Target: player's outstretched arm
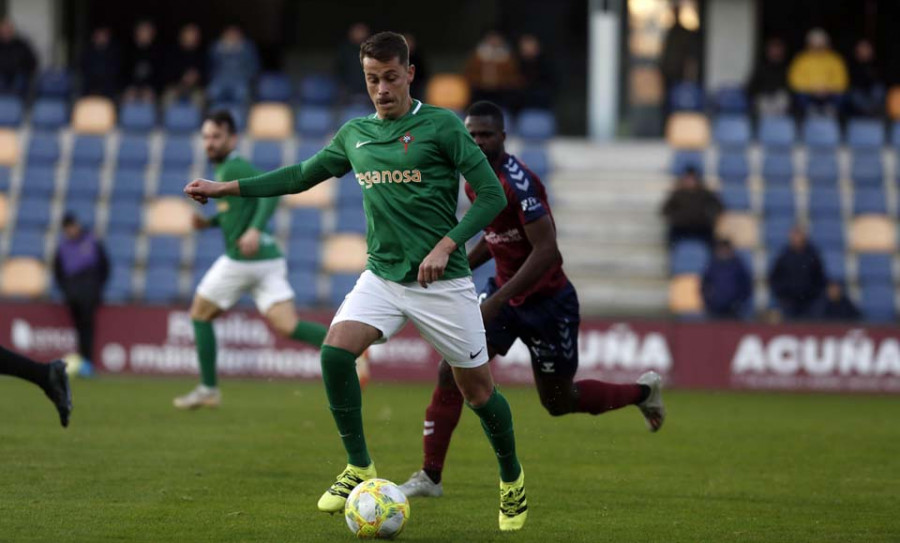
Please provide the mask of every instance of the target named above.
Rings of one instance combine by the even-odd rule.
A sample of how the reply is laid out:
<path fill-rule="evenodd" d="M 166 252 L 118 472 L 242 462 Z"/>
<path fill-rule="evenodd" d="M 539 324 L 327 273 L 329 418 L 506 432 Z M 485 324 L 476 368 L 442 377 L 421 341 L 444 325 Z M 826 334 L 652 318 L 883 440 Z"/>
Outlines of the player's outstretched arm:
<path fill-rule="evenodd" d="M 236 181 L 222 182 L 217 182 L 204 179 L 195 179 L 184 188 L 184 192 L 187 196 L 204 205 L 211 198 L 221 198 L 227 196 L 239 196 L 239 187 Z"/>

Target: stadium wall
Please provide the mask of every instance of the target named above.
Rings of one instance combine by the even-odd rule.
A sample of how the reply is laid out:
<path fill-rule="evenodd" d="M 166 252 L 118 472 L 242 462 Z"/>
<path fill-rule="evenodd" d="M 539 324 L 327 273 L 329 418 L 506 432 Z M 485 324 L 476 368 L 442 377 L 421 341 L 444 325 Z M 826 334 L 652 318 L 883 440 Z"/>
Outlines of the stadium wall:
<path fill-rule="evenodd" d="M 661 372 L 673 387 L 702 389 L 773 390 L 881 393 L 900 393 L 900 344 L 894 327 L 857 327 L 817 324 L 767 325 L 732 323 L 611 320 L 589 320 L 582 323 L 578 346 L 580 357 L 579 377 L 629 382 L 648 369 Z M 101 309 L 97 325 L 97 365 L 101 371 L 112 374 L 184 375 L 197 373 L 191 321 L 187 311 L 180 307 L 115 306 Z M 320 375 L 318 351 L 281 338 L 270 330 L 263 319 L 254 312 L 232 311 L 216 322 L 222 376 L 317 379 Z M 56 305 L 0 303 L 0 342 L 44 361 L 75 351 L 76 340 L 64 308 Z M 369 355 L 373 379 L 396 381 L 433 381 L 440 358 L 410 325 L 384 345 L 372 346 Z M 518 342 L 506 356 L 493 361 L 496 379 L 501 383 L 522 384 L 533 382 L 528 350 Z M 331 314 L 314 312 L 301 317 L 327 323 Z"/>

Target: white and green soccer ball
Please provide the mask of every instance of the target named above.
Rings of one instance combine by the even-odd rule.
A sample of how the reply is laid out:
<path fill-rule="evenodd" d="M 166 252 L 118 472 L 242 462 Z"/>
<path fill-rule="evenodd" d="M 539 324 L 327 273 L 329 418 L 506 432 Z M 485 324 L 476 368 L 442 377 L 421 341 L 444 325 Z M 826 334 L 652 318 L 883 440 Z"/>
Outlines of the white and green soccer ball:
<path fill-rule="evenodd" d="M 384 479 L 371 479 L 364 482 L 355 487 L 348 497 L 345 507 L 345 519 L 350 530 L 360 539 L 392 539 L 401 533 L 409 517 L 410 511 L 409 501 L 396 484 Z"/>

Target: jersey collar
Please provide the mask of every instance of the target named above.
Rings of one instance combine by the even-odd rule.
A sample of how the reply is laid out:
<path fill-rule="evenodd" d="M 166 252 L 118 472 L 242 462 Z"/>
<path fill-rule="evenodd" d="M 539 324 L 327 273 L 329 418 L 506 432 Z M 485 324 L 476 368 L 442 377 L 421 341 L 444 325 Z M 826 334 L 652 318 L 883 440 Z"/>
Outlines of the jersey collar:
<path fill-rule="evenodd" d="M 408 116 L 412 116 L 418 113 L 422 106 L 422 102 L 417 99 L 411 99 L 411 106 L 408 112 L 402 116 L 396 119 L 392 119 L 395 121 L 402 119 Z M 373 113 L 371 118 L 379 121 L 383 122 L 386 120 L 379 117 L 377 112 Z"/>

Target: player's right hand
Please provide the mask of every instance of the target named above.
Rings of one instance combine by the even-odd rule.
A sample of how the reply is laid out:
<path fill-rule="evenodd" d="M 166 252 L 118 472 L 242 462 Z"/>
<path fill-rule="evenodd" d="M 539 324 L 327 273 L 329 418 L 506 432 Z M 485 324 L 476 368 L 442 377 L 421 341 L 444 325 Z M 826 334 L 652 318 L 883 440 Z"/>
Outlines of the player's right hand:
<path fill-rule="evenodd" d="M 222 183 L 201 179 L 195 179 L 184 188 L 184 193 L 189 197 L 202 204 L 206 204 L 209 198 L 218 198 Z"/>

